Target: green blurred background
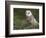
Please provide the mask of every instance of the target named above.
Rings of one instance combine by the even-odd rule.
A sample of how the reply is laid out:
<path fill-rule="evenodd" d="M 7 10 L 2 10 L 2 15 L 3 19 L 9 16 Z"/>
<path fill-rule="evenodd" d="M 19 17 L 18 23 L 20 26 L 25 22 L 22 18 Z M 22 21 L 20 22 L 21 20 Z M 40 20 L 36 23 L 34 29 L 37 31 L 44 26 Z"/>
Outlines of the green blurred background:
<path fill-rule="evenodd" d="M 39 9 L 32 9 L 20 8 L 14 8 L 14 28 L 13 26 L 14 30 L 25 29 L 32 29 L 31 24 L 29 24 L 27 23 L 25 17 L 26 19 L 25 12 L 26 10 L 30 10 L 35 18 L 38 22 L 39 24 Z M 39 25 L 35 26 L 35 29 L 38 29 L 39 27 Z"/>

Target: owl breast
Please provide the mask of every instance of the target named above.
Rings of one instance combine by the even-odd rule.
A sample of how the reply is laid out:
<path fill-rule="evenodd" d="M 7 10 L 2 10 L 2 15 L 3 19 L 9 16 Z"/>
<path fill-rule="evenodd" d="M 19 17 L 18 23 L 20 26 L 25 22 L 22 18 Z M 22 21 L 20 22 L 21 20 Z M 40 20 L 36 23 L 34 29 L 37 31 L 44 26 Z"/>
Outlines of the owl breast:
<path fill-rule="evenodd" d="M 34 19 L 33 15 L 29 16 L 27 16 L 26 19 L 29 23 L 31 23 L 35 20 Z"/>

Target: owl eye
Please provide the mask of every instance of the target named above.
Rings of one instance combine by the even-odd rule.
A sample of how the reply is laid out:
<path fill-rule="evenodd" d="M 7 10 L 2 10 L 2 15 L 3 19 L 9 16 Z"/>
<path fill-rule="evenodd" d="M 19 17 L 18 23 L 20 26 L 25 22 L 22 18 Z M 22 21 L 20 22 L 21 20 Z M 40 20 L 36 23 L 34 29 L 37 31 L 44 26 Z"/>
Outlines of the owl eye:
<path fill-rule="evenodd" d="M 30 14 L 30 12 L 27 13 Z"/>

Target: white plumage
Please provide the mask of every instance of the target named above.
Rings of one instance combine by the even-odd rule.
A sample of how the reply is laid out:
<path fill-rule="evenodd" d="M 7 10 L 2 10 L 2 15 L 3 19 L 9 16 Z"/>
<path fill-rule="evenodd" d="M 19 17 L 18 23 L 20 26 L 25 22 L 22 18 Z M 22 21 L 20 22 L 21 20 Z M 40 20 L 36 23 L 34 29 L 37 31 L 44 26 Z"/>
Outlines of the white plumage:
<path fill-rule="evenodd" d="M 26 19 L 30 24 L 31 22 L 32 27 L 34 28 L 35 25 L 38 25 L 38 23 L 32 14 L 33 13 L 29 10 L 26 10 L 25 14 L 26 12 Z"/>

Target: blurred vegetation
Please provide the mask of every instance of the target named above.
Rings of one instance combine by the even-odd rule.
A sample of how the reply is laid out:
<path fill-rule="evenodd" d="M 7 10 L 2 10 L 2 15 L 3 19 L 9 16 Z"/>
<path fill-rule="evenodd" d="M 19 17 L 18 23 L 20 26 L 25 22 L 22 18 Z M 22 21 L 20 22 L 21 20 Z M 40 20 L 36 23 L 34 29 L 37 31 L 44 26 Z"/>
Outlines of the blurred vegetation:
<path fill-rule="evenodd" d="M 39 22 L 39 9 L 26 9 L 20 8 L 22 9 L 18 8 L 14 8 L 14 29 L 17 29 L 15 30 L 20 29 L 32 29 L 31 24 L 27 23 L 25 17 L 25 12 L 26 10 L 30 10 L 37 21 Z M 34 27 L 37 29 L 38 27 L 39 29 L 39 25 L 38 25 Z"/>

